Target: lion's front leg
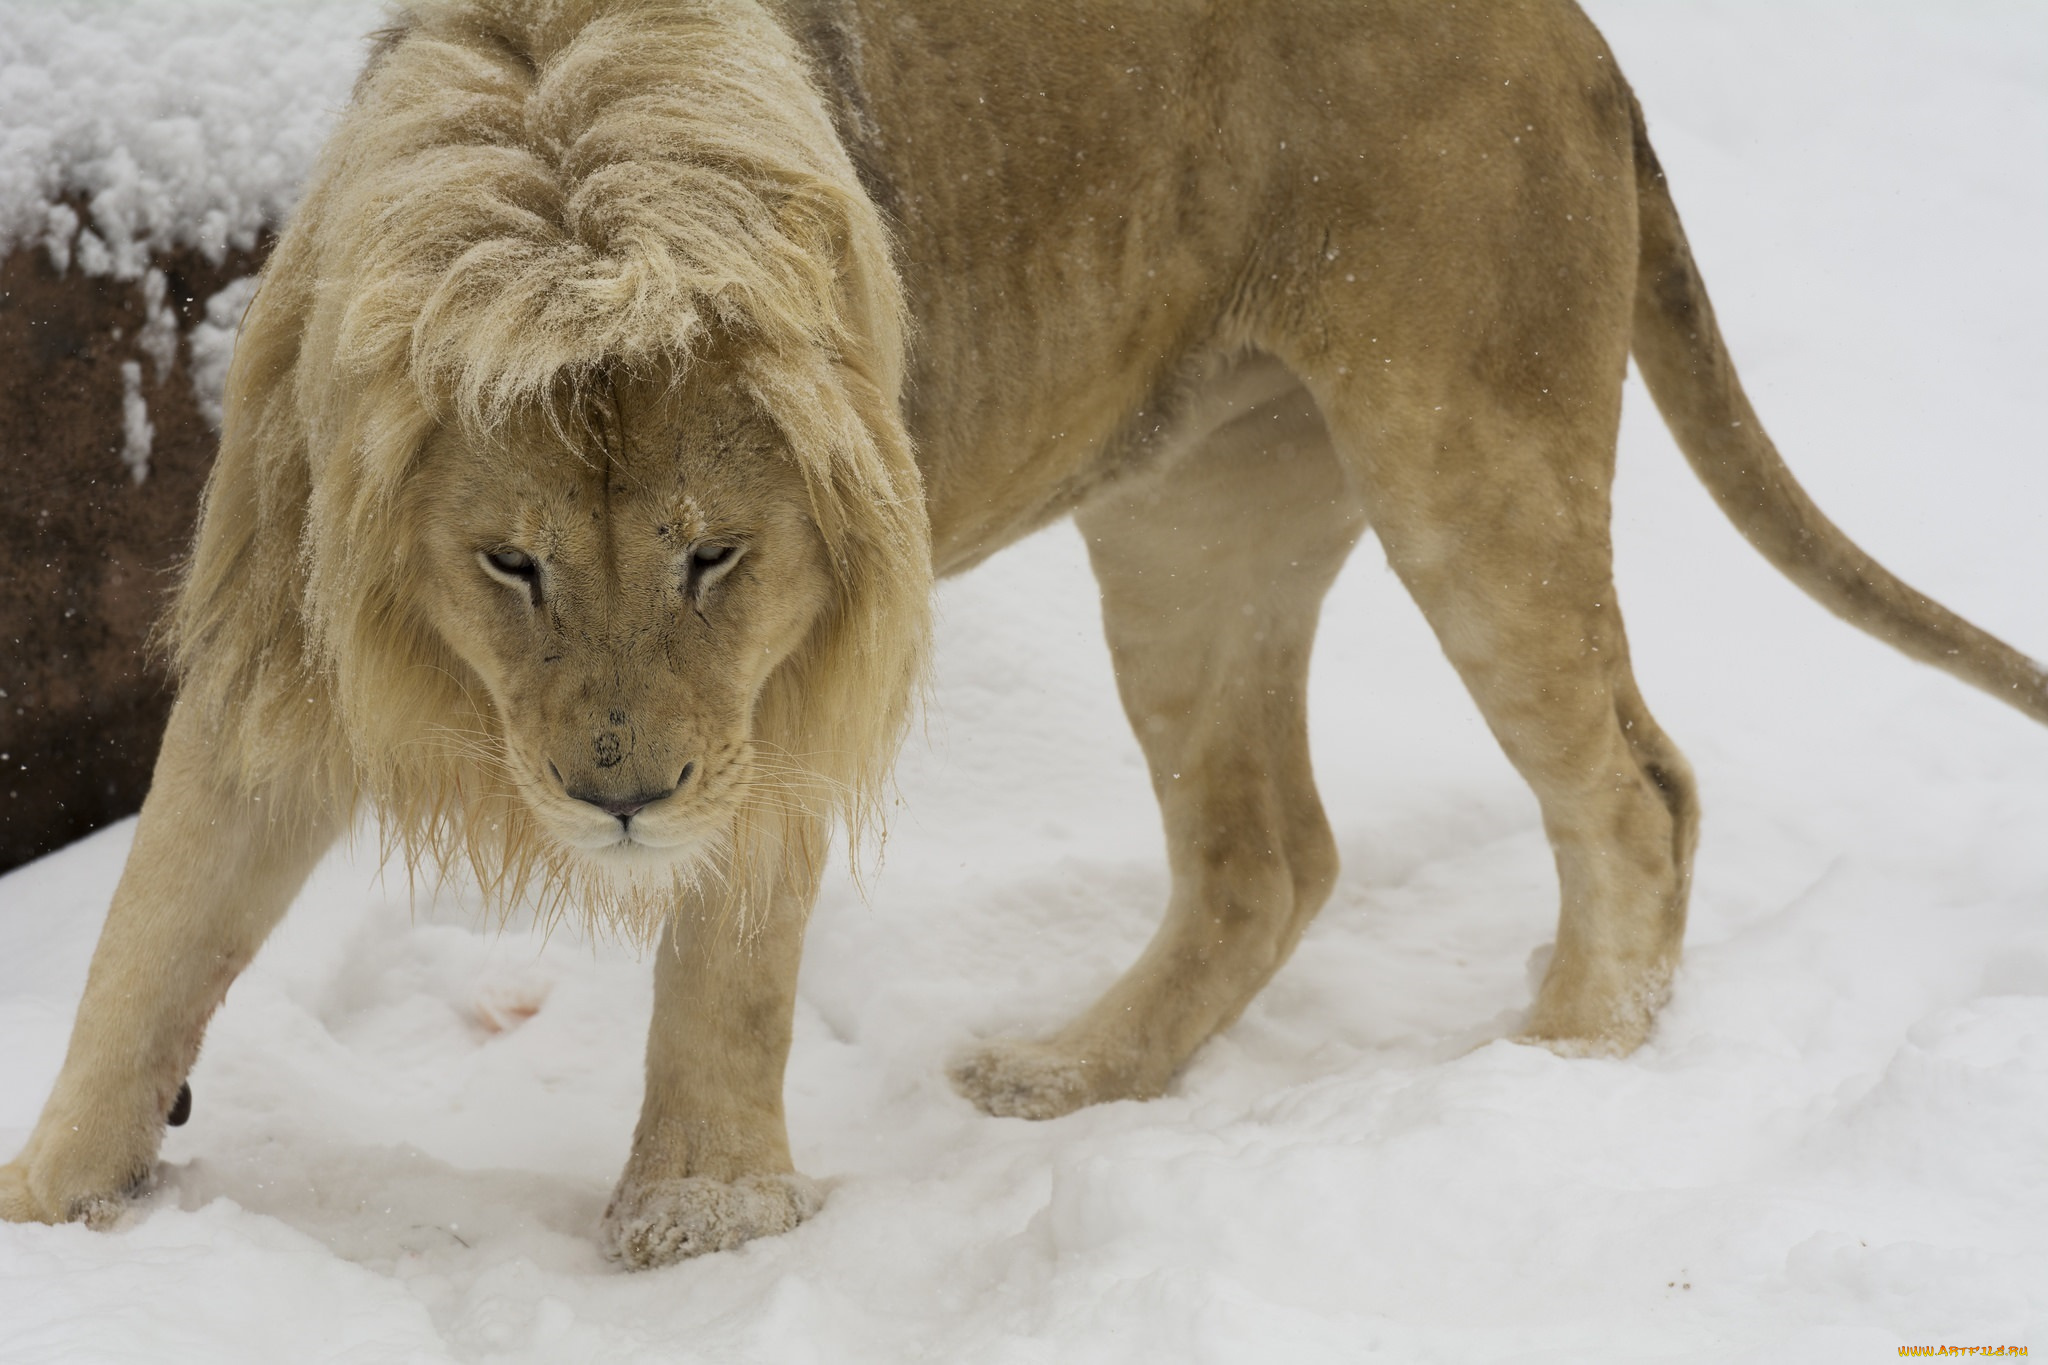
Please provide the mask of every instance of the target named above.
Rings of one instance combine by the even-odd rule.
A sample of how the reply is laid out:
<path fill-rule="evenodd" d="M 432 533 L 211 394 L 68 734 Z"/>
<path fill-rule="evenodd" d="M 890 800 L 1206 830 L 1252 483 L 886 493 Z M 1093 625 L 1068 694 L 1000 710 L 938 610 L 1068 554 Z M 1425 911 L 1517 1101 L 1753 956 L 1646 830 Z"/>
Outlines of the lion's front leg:
<path fill-rule="evenodd" d="M 333 835 L 334 819 L 316 800 L 273 791 L 260 798 L 218 771 L 216 744 L 187 706 L 174 709 L 135 840 L 97 947 L 63 1068 L 27 1145 L 0 1173 L 0 1220 L 108 1224 L 150 1176 L 168 1117 L 197 1055 L 206 1021 L 280 916 Z"/>
<path fill-rule="evenodd" d="M 632 1269 L 657 1266 L 790 1230 L 818 1209 L 823 1196 L 815 1184 L 792 1169 L 781 1095 L 791 1034 L 803 930 L 817 885 L 813 877 L 798 882 L 739 910 L 721 904 L 716 893 L 688 896 L 676 912 L 658 950 L 645 1098 L 628 1163 L 604 1217 L 603 1240 L 607 1253 Z"/>

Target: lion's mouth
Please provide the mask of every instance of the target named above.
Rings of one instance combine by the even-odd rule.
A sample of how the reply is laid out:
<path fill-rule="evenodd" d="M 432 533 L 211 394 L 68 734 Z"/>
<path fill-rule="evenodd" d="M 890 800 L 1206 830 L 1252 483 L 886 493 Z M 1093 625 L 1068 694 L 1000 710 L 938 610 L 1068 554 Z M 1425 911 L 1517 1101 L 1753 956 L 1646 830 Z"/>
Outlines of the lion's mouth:
<path fill-rule="evenodd" d="M 653 820 L 637 815 L 628 821 L 608 820 L 609 828 L 593 829 L 579 820 L 573 828 L 563 828 L 559 816 L 547 822 L 555 827 L 558 839 L 585 860 L 604 870 L 631 872 L 667 870 L 704 859 L 716 841 L 715 822 L 701 817 L 678 822 L 673 814 L 666 820 Z"/>
<path fill-rule="evenodd" d="M 613 829 L 603 834 L 585 833 L 565 840 L 585 854 L 600 855 L 642 853 L 646 854 L 675 855 L 703 842 L 703 837 L 694 831 L 674 833 L 628 827 L 622 828 L 615 821 Z"/>
<path fill-rule="evenodd" d="M 709 863 L 715 841 L 705 837 L 658 844 L 624 833 L 609 842 L 595 845 L 589 842 L 573 845 L 574 855 L 587 870 L 606 881 L 623 884 L 666 884 L 677 879 L 687 882 L 695 880 L 696 871 Z"/>

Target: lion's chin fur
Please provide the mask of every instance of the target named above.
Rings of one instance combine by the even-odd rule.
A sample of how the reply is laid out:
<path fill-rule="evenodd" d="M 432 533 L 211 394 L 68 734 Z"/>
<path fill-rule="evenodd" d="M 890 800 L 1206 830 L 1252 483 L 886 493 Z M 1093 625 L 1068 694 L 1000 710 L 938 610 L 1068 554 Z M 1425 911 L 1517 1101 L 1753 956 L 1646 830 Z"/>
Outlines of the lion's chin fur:
<path fill-rule="evenodd" d="M 624 837 L 617 842 L 597 848 L 573 847 L 570 855 L 583 863 L 591 876 L 631 885 L 695 886 L 714 864 L 721 841 L 708 838 L 694 838 L 673 846 L 655 845 Z"/>
<path fill-rule="evenodd" d="M 680 906 L 707 902 L 727 905 L 741 913 L 747 897 L 733 882 L 730 838 L 699 838 L 679 846 L 663 848 L 627 840 L 603 849 L 580 848 L 550 839 L 545 851 L 516 887 L 486 887 L 487 897 L 500 914 L 508 913 L 515 899 L 526 902 L 543 924 L 551 926 L 568 921 L 583 933 L 643 947 L 651 945 Z"/>

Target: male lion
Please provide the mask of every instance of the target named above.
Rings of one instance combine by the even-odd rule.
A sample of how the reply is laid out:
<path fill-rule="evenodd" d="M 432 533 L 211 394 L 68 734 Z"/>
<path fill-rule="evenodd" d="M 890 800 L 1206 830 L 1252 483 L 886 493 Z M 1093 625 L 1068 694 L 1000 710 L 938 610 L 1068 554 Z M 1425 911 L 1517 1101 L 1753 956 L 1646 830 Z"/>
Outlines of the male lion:
<path fill-rule="evenodd" d="M 820 1199 L 790 1163 L 780 1099 L 802 929 L 835 824 L 858 841 L 901 736 L 926 649 L 929 584 L 1070 513 L 1088 538 L 1120 689 L 1162 802 L 1174 890 L 1153 945 L 1099 1003 L 1047 1041 L 992 1043 L 957 1064 L 956 1084 L 990 1113 L 1047 1118 L 1108 1098 L 1153 1096 L 1279 967 L 1332 887 L 1337 857 L 1309 771 L 1304 685 L 1321 597 L 1369 525 L 1542 807 L 1563 893 L 1556 947 L 1523 1035 L 1566 1053 L 1626 1053 L 1644 1039 L 1678 958 L 1698 811 L 1691 775 L 1636 691 L 1611 578 L 1608 505 L 1624 366 L 1631 350 L 1693 467 L 1744 533 L 1800 586 L 1853 623 L 2047 720 L 2048 680 L 2036 665 L 1907 588 L 1842 537 L 1788 475 L 1738 384 L 1628 85 L 1571 0 L 1079 4 L 1019 0 L 422 0 L 382 37 L 244 324 L 197 543 L 169 630 L 182 688 L 55 1090 L 25 1151 L 0 1173 L 0 1217 L 105 1224 L 148 1176 L 210 1013 L 357 807 L 377 807 L 411 858 L 465 856 L 499 892 L 534 886 L 624 933 L 661 937 L 644 1109 L 603 1236 L 628 1265 L 649 1266 L 794 1226 Z"/>

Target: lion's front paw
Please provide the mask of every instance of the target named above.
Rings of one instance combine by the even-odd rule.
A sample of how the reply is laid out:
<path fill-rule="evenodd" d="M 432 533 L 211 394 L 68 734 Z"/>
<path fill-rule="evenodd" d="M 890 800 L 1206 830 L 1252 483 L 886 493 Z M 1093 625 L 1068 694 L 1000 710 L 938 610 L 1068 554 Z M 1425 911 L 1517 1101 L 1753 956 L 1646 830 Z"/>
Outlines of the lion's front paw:
<path fill-rule="evenodd" d="M 146 1181 L 136 1180 L 128 1189 L 99 1193 L 82 1193 L 70 1198 L 39 1196 L 31 1181 L 29 1168 L 23 1161 L 0 1166 L 0 1222 L 60 1224 L 68 1222 L 83 1222 L 98 1231 L 110 1227 L 128 1206 L 132 1195 L 140 1191 Z"/>
<path fill-rule="evenodd" d="M 652 1268 L 710 1252 L 727 1250 L 754 1238 L 788 1232 L 823 1206 L 823 1192 L 815 1182 L 797 1173 L 746 1176 L 730 1182 L 703 1177 L 684 1177 L 640 1183 L 623 1181 L 606 1210 L 601 1241 L 607 1255 L 632 1269 Z"/>
<path fill-rule="evenodd" d="M 948 1075 L 956 1089 L 989 1115 L 1043 1120 L 1059 1117 L 1106 1098 L 1121 1098 L 1125 1095 L 1100 1093 L 1106 1078 L 1086 1059 L 1051 1043 L 1005 1040 L 985 1044 L 963 1055 L 949 1066 Z"/>

